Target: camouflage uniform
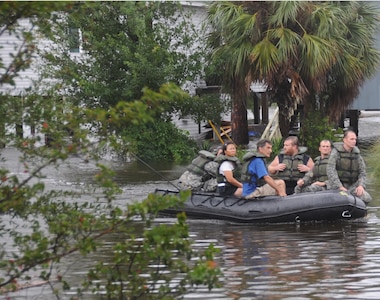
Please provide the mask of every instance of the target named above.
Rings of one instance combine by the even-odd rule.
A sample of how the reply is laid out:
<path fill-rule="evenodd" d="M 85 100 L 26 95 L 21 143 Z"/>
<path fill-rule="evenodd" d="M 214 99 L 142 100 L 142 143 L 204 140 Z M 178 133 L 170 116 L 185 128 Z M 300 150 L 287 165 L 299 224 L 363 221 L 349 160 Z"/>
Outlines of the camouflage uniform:
<path fill-rule="evenodd" d="M 367 180 L 366 169 L 365 163 L 363 158 L 360 154 L 360 150 L 356 147 L 350 152 L 345 151 L 342 144 L 340 143 L 335 145 L 335 147 L 331 152 L 327 167 L 328 185 L 328 189 L 338 189 L 343 186 L 351 193 L 357 196 L 355 193 L 355 189 L 360 185 L 365 189 Z M 364 194 L 360 197 L 363 201 L 367 203 L 371 201 L 372 199 L 368 192 L 364 191 Z"/>
<path fill-rule="evenodd" d="M 217 188 L 217 182 L 216 175 L 218 171 L 219 163 L 215 162 L 216 161 L 212 161 L 205 164 L 204 169 L 210 176 L 211 174 L 211 178 L 205 181 L 203 185 L 202 190 L 206 192 L 216 192 Z"/>
<path fill-rule="evenodd" d="M 319 155 L 314 161 L 314 165 L 313 169 L 306 173 L 304 177 L 302 178 L 304 182 L 304 186 L 296 186 L 294 191 L 295 193 L 312 192 L 316 192 L 326 190 L 328 185 L 327 169 L 328 159 L 329 161 L 329 156 L 324 157 L 323 160 Z M 311 184 L 318 181 L 327 183 L 326 184 L 325 186 L 322 186 Z"/>
<path fill-rule="evenodd" d="M 216 192 L 217 188 L 217 184 L 216 175 L 219 167 L 219 163 L 213 160 L 216 156 L 206 151 L 203 150 L 199 152 L 200 155 L 192 161 L 192 162 L 187 168 L 188 170 L 184 172 L 178 180 L 178 186 L 182 189 L 189 189 L 195 191 Z"/>
<path fill-rule="evenodd" d="M 187 170 L 182 174 L 178 180 L 178 185 L 180 188 L 181 189 L 189 189 L 194 191 L 198 191 L 202 188 L 203 184 L 202 177 L 197 174 L 194 173 Z"/>
<path fill-rule="evenodd" d="M 306 173 L 304 178 L 303 179 L 305 183 L 303 186 L 296 186 L 294 192 L 295 193 L 314 192 L 322 191 L 326 190 L 326 186 L 313 185 L 312 183 L 306 184 L 306 181 L 308 177 L 311 178 L 307 181 L 311 182 L 313 177 L 313 173 L 312 171 L 308 171 L 310 172 Z M 313 182 L 315 182 L 314 180 Z"/>

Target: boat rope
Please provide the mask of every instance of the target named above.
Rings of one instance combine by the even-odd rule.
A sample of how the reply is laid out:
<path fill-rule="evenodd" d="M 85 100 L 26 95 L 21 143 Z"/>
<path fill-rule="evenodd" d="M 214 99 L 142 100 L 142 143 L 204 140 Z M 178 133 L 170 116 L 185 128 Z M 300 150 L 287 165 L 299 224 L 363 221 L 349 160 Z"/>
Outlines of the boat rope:
<path fill-rule="evenodd" d="M 227 201 L 229 199 L 231 200 L 231 197 L 224 197 L 220 200 L 217 201 L 215 195 L 210 195 L 210 196 L 203 200 L 202 200 L 201 204 L 203 204 L 207 202 L 209 202 L 211 207 L 216 207 L 223 203 L 225 207 L 231 207 L 236 206 L 234 205 L 240 206 L 244 205 L 246 202 L 247 201 L 241 198 L 236 198 L 236 201 L 234 198 L 234 201 L 230 201 L 232 203 L 228 204 Z M 193 200 L 192 203 L 194 204 Z"/>
<path fill-rule="evenodd" d="M 247 203 L 247 200 L 242 198 L 237 198 L 237 200 L 232 202 L 231 200 L 231 203 L 233 204 L 229 205 L 226 202 L 225 206 L 227 207 L 231 207 L 235 205 L 241 206 Z M 224 198 L 225 203 L 227 199 L 228 198 Z M 229 199 L 231 199 L 230 197 Z"/>
<path fill-rule="evenodd" d="M 135 154 L 131 152 L 130 152 L 136 159 L 142 163 L 156 174 L 162 178 L 162 179 L 166 181 L 174 187 L 179 191 L 180 191 L 180 188 L 173 183 L 173 182 L 169 180 L 165 177 L 159 172 L 152 167 L 147 163 Z"/>

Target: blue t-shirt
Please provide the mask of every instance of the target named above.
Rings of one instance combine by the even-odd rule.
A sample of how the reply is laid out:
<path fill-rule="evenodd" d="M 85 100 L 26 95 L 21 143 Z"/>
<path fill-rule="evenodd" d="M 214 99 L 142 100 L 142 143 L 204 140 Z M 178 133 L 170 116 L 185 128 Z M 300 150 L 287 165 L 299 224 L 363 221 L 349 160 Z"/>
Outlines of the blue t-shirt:
<path fill-rule="evenodd" d="M 252 174 L 251 180 L 249 183 L 245 182 L 243 184 L 243 190 L 242 195 L 243 197 L 248 195 L 256 190 L 257 184 L 256 180 L 268 175 L 268 172 L 263 159 L 261 158 L 255 158 L 249 163 L 248 168 L 248 172 L 251 176 Z"/>

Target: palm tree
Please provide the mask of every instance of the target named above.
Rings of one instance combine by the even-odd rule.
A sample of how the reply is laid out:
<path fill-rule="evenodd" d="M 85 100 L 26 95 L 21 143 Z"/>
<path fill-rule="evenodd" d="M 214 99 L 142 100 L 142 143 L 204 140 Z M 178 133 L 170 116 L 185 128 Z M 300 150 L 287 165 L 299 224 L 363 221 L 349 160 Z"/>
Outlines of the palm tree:
<path fill-rule="evenodd" d="M 267 2 L 245 1 L 243 2 L 213 2 L 209 8 L 208 20 L 210 25 L 209 43 L 213 48 L 213 55 L 215 59 L 222 55 L 227 58 L 224 73 L 224 84 L 232 93 L 234 108 L 240 110 L 232 113 L 233 136 L 237 144 L 245 143 L 240 134 L 233 132 L 241 130 L 244 135 L 247 126 L 244 101 L 251 81 L 262 80 L 266 82 L 271 99 L 277 103 L 280 109 L 280 126 L 283 137 L 288 136 L 290 119 L 299 103 L 305 105 L 305 115 L 317 109 L 328 115 L 331 122 L 338 121 L 344 110 L 352 103 L 364 81 L 375 73 L 380 57 L 379 51 L 375 47 L 374 33 L 378 22 L 378 11 L 368 3 L 351 1 L 343 2 L 285 1 Z"/>
<path fill-rule="evenodd" d="M 232 106 L 231 121 L 232 135 L 237 145 L 248 144 L 247 101 L 249 93 L 250 54 L 252 49 L 252 45 L 249 36 L 241 35 L 240 28 L 235 25 L 236 21 L 244 12 L 244 7 L 230 2 L 213 2 L 209 8 L 208 23 L 210 26 L 210 33 L 208 37 L 208 44 L 213 51 L 212 55 L 212 59 L 216 65 L 221 59 L 224 63 L 221 71 L 222 77 L 222 84 L 224 91 L 230 93 L 232 100 Z"/>

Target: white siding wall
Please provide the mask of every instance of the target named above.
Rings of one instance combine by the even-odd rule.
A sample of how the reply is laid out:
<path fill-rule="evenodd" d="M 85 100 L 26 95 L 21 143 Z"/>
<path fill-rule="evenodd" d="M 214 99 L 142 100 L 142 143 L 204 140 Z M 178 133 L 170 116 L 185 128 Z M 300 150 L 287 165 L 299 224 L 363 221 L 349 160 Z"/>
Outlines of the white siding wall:
<path fill-rule="evenodd" d="M 22 20 L 18 23 L 20 24 L 19 31 L 15 34 L 10 34 L 12 35 L 6 33 L 0 36 L 0 56 L 2 60 L 3 67 L 0 71 L 1 74 L 4 74 L 6 69 L 9 67 L 12 61 L 11 53 L 14 54 L 21 50 L 23 43 L 21 31 L 27 31 L 31 29 L 31 24 L 26 20 Z M 7 84 L 0 86 L 0 93 L 4 93 L 14 95 L 18 95 L 22 94 L 25 89 L 30 87 L 33 79 L 36 79 L 36 70 L 34 66 L 24 71 L 20 71 L 18 76 L 14 78 L 15 86 Z"/>

